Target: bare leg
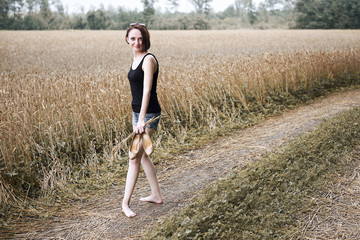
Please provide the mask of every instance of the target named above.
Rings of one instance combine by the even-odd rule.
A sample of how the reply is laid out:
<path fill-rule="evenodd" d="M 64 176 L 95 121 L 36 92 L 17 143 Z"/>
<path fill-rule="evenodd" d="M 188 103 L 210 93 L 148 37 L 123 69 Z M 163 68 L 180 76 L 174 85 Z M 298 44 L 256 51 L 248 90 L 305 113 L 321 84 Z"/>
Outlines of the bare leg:
<path fill-rule="evenodd" d="M 136 216 L 136 213 L 131 210 L 129 206 L 131 197 L 136 184 L 140 169 L 140 165 L 141 154 L 139 154 L 140 156 L 135 158 L 136 159 L 129 160 L 129 166 L 127 175 L 126 179 L 126 183 L 124 196 L 122 204 L 122 212 L 128 217 L 132 217 Z M 142 151 L 144 150 L 139 150 Z"/>
<path fill-rule="evenodd" d="M 163 203 L 163 199 L 161 195 L 155 168 L 153 163 L 147 154 L 144 152 L 141 159 L 141 164 L 143 168 L 151 188 L 151 195 L 147 197 L 141 198 L 140 199 L 141 201 L 150 202 L 154 203 L 161 204 Z M 149 129 L 148 127 L 147 132 L 151 135 L 152 135 L 154 131 L 154 129 Z"/>

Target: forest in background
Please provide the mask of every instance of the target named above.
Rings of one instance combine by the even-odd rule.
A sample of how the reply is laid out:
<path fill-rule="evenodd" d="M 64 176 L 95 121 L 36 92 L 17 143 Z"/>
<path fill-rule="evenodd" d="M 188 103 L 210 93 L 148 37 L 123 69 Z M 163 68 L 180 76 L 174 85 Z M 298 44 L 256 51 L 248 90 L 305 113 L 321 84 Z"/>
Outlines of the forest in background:
<path fill-rule="evenodd" d="M 153 7 L 157 0 L 142 0 L 143 10 L 128 10 L 122 7 L 115 8 L 110 6 L 106 8 L 104 6 L 79 13 L 68 13 L 60 0 L 0 0 L 0 29 L 9 30 L 60 30 L 64 29 L 117 30 L 123 30 L 127 28 L 130 22 L 145 22 L 150 29 L 165 30 L 188 30 L 197 29 L 201 30 L 214 29 L 360 29 L 360 0 L 266 0 L 256 6 L 252 0 L 236 0 L 223 11 L 215 12 L 211 8 L 211 0 L 189 0 L 194 7 L 192 12 L 178 12 L 179 0 L 167 0 L 168 7 L 166 11 L 162 11 Z"/>

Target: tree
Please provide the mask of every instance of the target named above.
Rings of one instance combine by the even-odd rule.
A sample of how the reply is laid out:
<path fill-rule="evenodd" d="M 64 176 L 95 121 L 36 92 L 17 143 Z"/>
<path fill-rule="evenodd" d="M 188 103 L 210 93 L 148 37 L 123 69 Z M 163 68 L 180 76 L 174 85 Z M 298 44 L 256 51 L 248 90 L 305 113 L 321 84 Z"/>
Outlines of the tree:
<path fill-rule="evenodd" d="M 43 30 L 48 28 L 48 25 L 42 17 L 38 14 L 28 14 L 24 17 L 23 24 L 23 29 L 26 30 Z"/>
<path fill-rule="evenodd" d="M 196 11 L 198 14 L 202 14 L 203 13 L 208 14 L 211 9 L 210 2 L 211 4 L 212 0 L 189 0 L 194 6 Z"/>
<path fill-rule="evenodd" d="M 10 8 L 9 7 L 9 1 L 7 0 L 1 0 L 0 3 L 0 29 L 7 29 L 8 25 L 8 13 Z"/>
<path fill-rule="evenodd" d="M 230 18 L 237 17 L 238 15 L 234 5 L 231 5 L 224 10 L 224 11 L 217 14 L 220 18 L 221 19 Z"/>
<path fill-rule="evenodd" d="M 106 16 L 105 15 L 103 11 L 99 9 L 100 10 L 93 11 L 89 11 L 87 14 L 87 23 L 89 28 L 93 30 L 106 29 L 108 25 Z"/>
<path fill-rule="evenodd" d="M 21 11 L 24 5 L 23 1 L 21 0 L 0 0 L 0 15 L 1 20 L 0 24 L 1 28 L 6 29 L 11 29 L 18 30 L 22 29 L 22 15 L 23 15 Z"/>
<path fill-rule="evenodd" d="M 126 10 L 121 7 L 119 7 L 116 15 L 115 22 L 117 22 L 120 29 L 127 29 L 129 25 L 129 23 L 139 21 L 141 20 L 138 20 L 143 18 L 143 14 L 138 12 L 135 10 L 126 11 Z"/>
<path fill-rule="evenodd" d="M 152 21 L 155 14 L 154 2 L 155 4 L 156 0 L 155 0 L 141 0 L 142 4 L 143 2 L 144 9 L 142 13 L 146 24 L 149 25 Z"/>
<path fill-rule="evenodd" d="M 52 0 L 52 1 L 56 8 L 58 13 L 63 16 L 64 14 L 64 7 L 60 0 Z"/>
<path fill-rule="evenodd" d="M 178 0 L 167 0 L 167 2 L 170 6 L 170 8 L 174 10 L 176 12 L 179 5 Z"/>
<path fill-rule="evenodd" d="M 50 9 L 50 5 L 48 1 L 49 0 L 41 0 L 40 3 L 40 13 L 43 19 L 45 20 L 49 20 L 52 14 Z"/>
<path fill-rule="evenodd" d="M 303 28 L 314 29 L 318 28 L 327 29 L 337 29 L 360 28 L 360 0 L 297 0 L 295 7 L 295 12 L 297 16 L 296 21 L 296 28 Z"/>
<path fill-rule="evenodd" d="M 69 26 L 73 29 L 85 29 L 87 24 L 86 19 L 82 16 L 84 15 L 77 14 L 75 15 L 73 15 L 70 23 L 71 25 Z"/>
<path fill-rule="evenodd" d="M 257 19 L 256 16 L 255 11 L 255 7 L 252 0 L 236 0 L 235 3 L 235 7 L 238 13 L 238 15 L 242 16 L 244 21 L 246 21 L 246 20 L 252 25 L 254 24 Z"/>
<path fill-rule="evenodd" d="M 21 9 L 23 5 L 24 4 L 22 0 L 1 0 L 7 2 L 9 9 L 9 13 L 13 12 L 11 13 L 14 15 L 15 15 L 19 12 L 20 12 Z"/>
<path fill-rule="evenodd" d="M 279 5 L 283 5 L 284 4 L 284 0 L 265 0 L 265 4 L 266 8 L 271 10 L 275 8 L 275 7 Z"/>
<path fill-rule="evenodd" d="M 205 30 L 210 28 L 209 21 L 209 14 L 211 10 L 210 2 L 211 4 L 212 0 L 211 0 L 189 0 L 194 6 L 196 11 L 196 15 L 194 19 L 192 20 L 194 21 L 193 28 L 196 29 L 201 30 Z"/>
<path fill-rule="evenodd" d="M 28 14 L 32 14 L 35 10 L 36 5 L 36 3 L 37 5 L 36 0 L 26 0 L 26 4 L 28 9 Z"/>

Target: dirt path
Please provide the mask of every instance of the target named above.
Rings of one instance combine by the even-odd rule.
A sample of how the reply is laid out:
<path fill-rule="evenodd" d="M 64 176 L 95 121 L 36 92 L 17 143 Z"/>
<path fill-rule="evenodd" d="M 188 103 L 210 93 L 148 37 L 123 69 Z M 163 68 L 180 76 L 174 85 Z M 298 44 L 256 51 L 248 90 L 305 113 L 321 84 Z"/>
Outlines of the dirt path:
<path fill-rule="evenodd" d="M 232 136 L 221 138 L 215 143 L 207 145 L 202 148 L 177 157 L 174 161 L 158 166 L 158 175 L 165 202 L 161 205 L 149 204 L 138 201 L 139 197 L 149 194 L 149 188 L 145 177 L 141 176 L 137 184 L 131 207 L 138 215 L 132 219 L 125 218 L 121 211 L 121 203 L 123 187 L 116 189 L 109 195 L 86 204 L 71 211 L 56 219 L 36 232 L 18 234 L 15 239 L 139 239 L 144 231 L 148 229 L 161 219 L 182 208 L 207 185 L 213 181 L 225 177 L 233 171 L 240 169 L 250 162 L 257 160 L 260 156 L 273 150 L 297 136 L 315 128 L 325 119 L 329 118 L 340 112 L 356 106 L 360 106 L 360 88 L 349 92 L 339 93 L 317 101 L 310 105 L 299 108 L 267 120 L 262 123 L 247 129 L 234 132 Z"/>

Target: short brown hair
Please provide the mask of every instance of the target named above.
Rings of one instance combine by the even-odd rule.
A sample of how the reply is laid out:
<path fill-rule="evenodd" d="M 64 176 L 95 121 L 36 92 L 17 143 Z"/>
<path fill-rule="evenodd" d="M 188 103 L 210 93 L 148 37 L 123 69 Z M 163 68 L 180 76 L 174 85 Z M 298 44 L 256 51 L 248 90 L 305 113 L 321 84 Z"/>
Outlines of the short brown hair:
<path fill-rule="evenodd" d="M 150 41 L 150 36 L 149 32 L 145 26 L 144 24 L 140 24 L 136 23 L 137 24 L 132 24 L 128 27 L 125 38 L 125 40 L 128 44 L 127 39 L 129 35 L 129 32 L 134 29 L 138 29 L 141 33 L 143 39 L 142 44 L 142 51 L 147 51 L 150 47 L 151 46 Z"/>

